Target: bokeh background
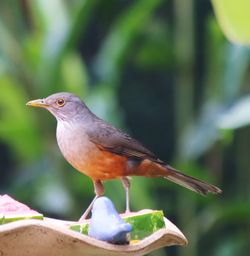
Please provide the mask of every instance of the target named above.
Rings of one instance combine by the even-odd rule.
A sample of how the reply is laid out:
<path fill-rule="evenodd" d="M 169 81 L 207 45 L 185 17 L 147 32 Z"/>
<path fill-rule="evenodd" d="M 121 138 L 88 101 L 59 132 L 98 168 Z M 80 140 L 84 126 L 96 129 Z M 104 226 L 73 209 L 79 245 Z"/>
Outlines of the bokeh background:
<path fill-rule="evenodd" d="M 75 220 L 80 216 L 93 197 L 93 188 L 90 179 L 75 171 L 62 157 L 57 146 L 55 136 L 56 120 L 45 110 L 27 108 L 25 104 L 28 100 L 45 97 L 57 91 L 68 91 L 78 94 L 97 115 L 126 131 L 146 145 L 163 160 L 193 176 L 206 180 L 223 189 L 222 195 L 203 197 L 162 179 L 133 178 L 131 193 L 131 206 L 134 211 L 146 208 L 162 209 L 167 217 L 179 226 L 190 242 L 186 248 L 169 248 L 156 251 L 150 255 L 204 255 L 249 255 L 250 213 L 250 126 L 250 87 L 249 50 L 247 45 L 231 43 L 224 35 L 217 21 L 211 2 L 207 0 L 139 0 L 135 1 L 121 0 L 102 1 L 98 0 L 12 0 L 0 2 L 0 194 L 7 193 L 50 217 Z M 124 191 L 118 180 L 105 183 L 106 193 L 114 202 L 119 211 L 124 211 L 125 205 Z"/>

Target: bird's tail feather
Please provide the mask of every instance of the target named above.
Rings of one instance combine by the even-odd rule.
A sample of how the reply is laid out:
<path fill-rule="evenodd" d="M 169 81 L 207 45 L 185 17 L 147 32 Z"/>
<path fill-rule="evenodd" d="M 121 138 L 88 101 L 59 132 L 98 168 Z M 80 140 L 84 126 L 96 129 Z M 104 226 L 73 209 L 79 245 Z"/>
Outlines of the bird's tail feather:
<path fill-rule="evenodd" d="M 199 193 L 203 195 L 207 195 L 209 193 L 213 193 L 215 194 L 223 192 L 217 187 L 213 185 L 207 183 L 200 180 L 187 175 L 180 172 L 170 166 L 164 166 L 167 168 L 168 172 L 169 173 L 165 176 L 164 177 L 169 180 L 180 185 L 189 189 L 195 192 Z"/>

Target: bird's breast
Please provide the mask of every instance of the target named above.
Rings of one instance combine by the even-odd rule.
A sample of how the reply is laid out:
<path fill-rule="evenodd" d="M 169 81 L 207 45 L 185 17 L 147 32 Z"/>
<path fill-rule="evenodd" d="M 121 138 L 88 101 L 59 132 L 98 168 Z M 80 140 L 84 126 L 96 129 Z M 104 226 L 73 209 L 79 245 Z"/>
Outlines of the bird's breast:
<path fill-rule="evenodd" d="M 57 139 L 58 145 L 62 153 L 65 158 L 74 168 L 95 180 L 99 180 L 114 179 L 120 177 L 125 176 L 127 169 L 127 158 L 123 157 L 107 151 L 102 150 L 94 143 L 90 140 L 88 136 L 83 127 L 74 126 L 73 124 L 67 123 L 59 122 L 57 126 Z"/>

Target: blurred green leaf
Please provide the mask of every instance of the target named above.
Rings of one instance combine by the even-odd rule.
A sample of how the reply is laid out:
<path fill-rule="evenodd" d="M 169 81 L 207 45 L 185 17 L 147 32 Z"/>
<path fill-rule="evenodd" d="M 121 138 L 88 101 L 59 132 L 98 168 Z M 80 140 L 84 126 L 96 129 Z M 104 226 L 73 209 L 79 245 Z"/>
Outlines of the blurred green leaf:
<path fill-rule="evenodd" d="M 149 17 L 153 15 L 154 11 L 163 1 L 161 0 L 139 0 L 134 2 L 131 6 L 120 15 L 114 23 L 104 41 L 96 57 L 94 68 L 101 81 L 111 82 L 116 80 L 119 76 L 120 70 L 123 64 L 123 61 L 126 56 L 126 53 L 133 41 L 138 35 L 143 28 L 144 28 Z M 116 85 L 114 82 L 113 84 L 115 87 Z"/>
<path fill-rule="evenodd" d="M 173 55 L 171 41 L 171 37 L 170 32 L 168 26 L 166 29 L 166 24 L 162 23 L 159 21 L 152 21 L 147 28 L 145 34 L 141 37 L 143 37 L 143 42 L 140 48 L 136 50 L 134 60 L 137 65 L 142 68 L 152 70 L 163 70 L 167 67 L 171 67 L 174 60 Z"/>
<path fill-rule="evenodd" d="M 64 87 L 63 90 L 68 91 L 69 91 L 78 95 L 85 95 L 87 91 L 88 85 L 88 76 L 86 68 L 83 62 L 77 53 L 68 53 L 63 59 L 62 61 L 61 70 L 62 75 L 63 83 L 62 87 Z"/>
<path fill-rule="evenodd" d="M 216 83 L 218 83 L 218 78 L 222 78 L 220 85 L 211 85 L 212 87 L 207 90 L 214 92 L 208 95 L 207 100 L 204 100 L 203 105 L 200 109 L 200 113 L 195 122 L 191 122 L 183 131 L 179 139 L 181 145 L 179 152 L 181 158 L 186 160 L 189 159 L 194 159 L 199 157 L 205 153 L 215 142 L 222 138 L 227 138 L 222 136 L 223 135 L 219 130 L 220 128 L 231 129 L 238 128 L 249 123 L 247 114 L 248 108 L 247 99 L 240 102 L 240 107 L 236 102 L 234 107 L 229 108 L 228 106 L 239 97 L 239 94 L 243 85 L 242 85 L 249 61 L 249 51 L 246 47 L 233 45 L 227 45 L 224 49 L 225 55 L 223 75 L 216 77 Z M 214 82 L 213 78 L 214 74 L 212 74 L 214 68 L 212 65 L 211 70 L 211 75 L 208 79 L 209 82 Z M 210 87 L 210 83 L 206 86 Z"/>
<path fill-rule="evenodd" d="M 33 20 L 36 26 L 39 26 L 40 30 L 44 33 L 53 33 L 57 34 L 54 36 L 59 36 L 64 30 L 68 28 L 69 18 L 69 14 L 67 10 L 65 5 L 65 1 L 59 0 L 50 1 L 48 0 L 34 0 L 36 1 L 31 1 L 30 5 L 32 9 L 32 12 L 31 12 Z M 49 51 L 53 49 L 48 49 Z"/>
<path fill-rule="evenodd" d="M 219 128 L 224 129 L 236 129 L 250 124 L 250 96 L 245 96 L 237 101 L 227 110 L 223 113 L 219 119 L 217 124 Z"/>
<path fill-rule="evenodd" d="M 6 71 L 10 73 L 10 74 L 19 78 L 23 80 L 28 83 L 29 79 L 29 73 L 25 64 L 25 59 L 24 55 L 22 51 L 21 43 L 17 41 L 17 40 L 13 35 L 7 28 L 5 24 L 1 19 L 1 16 L 0 18 L 0 35 L 1 33 L 0 40 L 0 56 L 2 60 L 2 64 L 3 64 Z"/>
<path fill-rule="evenodd" d="M 96 86 L 87 97 L 85 100 L 88 106 L 96 115 L 113 124 L 119 127 L 123 122 L 123 114 L 121 110 L 118 106 L 117 98 L 116 97 L 116 93 L 113 89 L 113 88 L 107 85 L 103 84 L 100 85 L 102 86 Z"/>
<path fill-rule="evenodd" d="M 250 23 L 250 18 L 249 14 L 250 6 L 250 0 L 212 0 L 213 6 L 219 23 L 224 33 L 228 38 L 230 40 L 236 43 L 243 44 L 250 44 L 250 29 L 249 31 Z"/>
<path fill-rule="evenodd" d="M 12 146 L 14 151 L 22 158 L 27 159 L 31 159 L 38 155 L 41 151 L 41 147 L 42 145 L 41 140 L 37 133 L 37 128 L 36 123 L 32 115 L 29 111 L 25 105 L 27 98 L 26 94 L 22 87 L 18 83 L 12 79 L 6 76 L 0 78 L 0 92 L 1 90 L 0 99 L 0 133 L 1 139 L 7 142 Z"/>
<path fill-rule="evenodd" d="M 221 239 L 221 243 L 219 244 L 218 248 L 215 249 L 215 251 L 214 255 L 217 256 L 225 256 L 238 255 L 242 255 L 242 248 L 244 248 L 249 242 L 247 238 L 246 237 L 242 237 L 238 234 L 231 233 Z"/>
<path fill-rule="evenodd" d="M 67 15 L 66 7 L 63 1 L 55 1 L 56 4 L 52 5 L 50 1 L 46 0 L 46 1 L 39 1 L 35 3 L 41 8 L 39 8 L 42 17 L 47 17 L 46 11 L 47 11 L 46 7 L 45 2 L 49 5 L 50 9 L 50 18 L 46 21 L 50 23 L 45 27 L 49 28 L 45 32 L 43 45 L 41 48 L 41 60 L 37 80 L 40 85 L 41 89 L 46 92 L 49 87 L 53 87 L 53 91 L 57 91 L 60 86 L 57 82 L 59 75 L 59 67 L 63 57 L 75 44 L 77 39 L 83 33 L 84 29 L 92 10 L 96 4 L 97 0 L 89 0 L 78 2 L 77 7 L 73 13 Z M 58 7 L 61 13 L 59 17 L 53 15 L 58 11 Z"/>
<path fill-rule="evenodd" d="M 205 153 L 215 142 L 219 137 L 219 133 L 216 125 L 220 116 L 223 108 L 215 103 L 210 103 L 205 106 L 202 110 L 199 118 L 198 118 L 196 124 L 195 122 L 185 129 L 180 138 L 181 147 L 179 152 L 181 159 L 185 160 L 189 159 L 193 159 L 197 158 Z"/>
<path fill-rule="evenodd" d="M 228 44 L 225 48 L 224 52 L 225 56 L 225 59 L 224 68 L 225 66 L 223 80 L 221 81 L 222 93 L 222 99 L 225 103 L 226 104 L 233 101 L 239 97 L 240 95 L 240 89 L 243 87 L 244 83 L 243 83 L 247 69 L 248 69 L 250 57 L 250 52 L 248 47 L 236 45 Z"/>
<path fill-rule="evenodd" d="M 198 225 L 202 232 L 206 232 L 211 231 L 216 228 L 222 228 L 228 225 L 229 223 L 233 225 L 234 223 L 241 222 L 247 224 L 249 224 L 250 220 L 249 219 L 250 210 L 250 206 L 248 202 L 244 202 L 239 200 L 233 200 L 235 201 L 230 200 L 229 202 L 225 201 L 222 203 L 221 207 L 216 207 L 216 205 L 209 205 L 205 208 L 201 212 L 197 217 L 197 219 L 194 219 L 190 221 L 189 225 Z M 203 221 L 206 220 L 205 222 Z"/>

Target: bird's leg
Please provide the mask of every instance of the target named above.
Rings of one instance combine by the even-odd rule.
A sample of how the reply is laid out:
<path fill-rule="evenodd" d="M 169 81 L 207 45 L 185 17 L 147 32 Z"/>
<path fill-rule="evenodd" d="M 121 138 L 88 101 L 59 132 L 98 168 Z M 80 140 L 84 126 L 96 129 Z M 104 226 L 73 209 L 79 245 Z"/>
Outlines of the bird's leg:
<path fill-rule="evenodd" d="M 94 187 L 95 195 L 96 195 L 88 207 L 83 214 L 79 220 L 79 222 L 81 222 L 85 220 L 89 214 L 92 209 L 94 203 L 96 199 L 104 194 L 104 187 L 101 181 L 99 180 L 95 180 L 97 181 L 93 181 L 94 185 Z"/>
<path fill-rule="evenodd" d="M 128 177 L 123 177 L 122 176 L 121 181 L 125 189 L 126 197 L 126 209 L 125 213 L 130 213 L 129 197 L 130 181 Z"/>
<path fill-rule="evenodd" d="M 86 220 L 87 217 L 92 209 L 93 205 L 95 201 L 98 197 L 97 195 L 96 195 L 90 204 L 81 217 L 80 216 L 79 222 L 84 222 L 82 221 Z"/>

